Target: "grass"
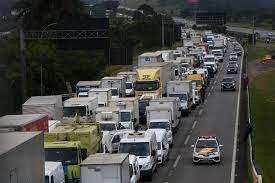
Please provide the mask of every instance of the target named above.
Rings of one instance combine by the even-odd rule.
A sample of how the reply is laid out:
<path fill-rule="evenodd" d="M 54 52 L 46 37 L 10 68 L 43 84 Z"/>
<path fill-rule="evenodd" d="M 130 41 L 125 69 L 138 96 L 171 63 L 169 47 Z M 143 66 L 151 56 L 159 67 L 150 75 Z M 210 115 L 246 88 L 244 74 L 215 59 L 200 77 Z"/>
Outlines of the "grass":
<path fill-rule="evenodd" d="M 230 22 L 225 25 L 229 26 L 233 26 L 234 28 L 234 26 L 239 27 L 252 29 L 253 27 L 253 25 L 248 23 L 240 23 Z M 270 23 L 266 22 L 263 22 L 259 24 L 254 27 L 255 29 L 262 30 L 272 30 L 272 25 Z"/>
<path fill-rule="evenodd" d="M 262 60 L 260 59 L 262 59 L 264 55 L 268 54 L 275 55 L 275 47 L 272 48 L 265 44 L 259 44 L 254 46 L 250 45 L 247 47 L 248 53 L 248 61 Z"/>
<path fill-rule="evenodd" d="M 275 107 L 275 71 L 270 71 L 258 76 L 253 80 L 250 91 L 251 95 L 251 107 L 252 121 L 254 125 L 253 134 L 253 142 L 255 155 L 255 159 L 257 164 L 261 169 L 263 174 L 263 178 L 265 183 L 274 183 L 275 181 L 274 167 L 275 159 L 275 115 L 274 111 Z"/>

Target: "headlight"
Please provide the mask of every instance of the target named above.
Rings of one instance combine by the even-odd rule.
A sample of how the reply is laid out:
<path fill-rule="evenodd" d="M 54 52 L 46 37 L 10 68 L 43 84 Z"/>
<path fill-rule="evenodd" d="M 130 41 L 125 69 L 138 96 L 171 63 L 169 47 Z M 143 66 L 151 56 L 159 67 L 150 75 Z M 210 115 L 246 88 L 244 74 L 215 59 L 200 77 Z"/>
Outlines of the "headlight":
<path fill-rule="evenodd" d="M 150 165 L 151 165 L 150 162 L 148 162 L 143 165 L 142 166 L 143 169 L 150 169 L 151 168 Z"/>

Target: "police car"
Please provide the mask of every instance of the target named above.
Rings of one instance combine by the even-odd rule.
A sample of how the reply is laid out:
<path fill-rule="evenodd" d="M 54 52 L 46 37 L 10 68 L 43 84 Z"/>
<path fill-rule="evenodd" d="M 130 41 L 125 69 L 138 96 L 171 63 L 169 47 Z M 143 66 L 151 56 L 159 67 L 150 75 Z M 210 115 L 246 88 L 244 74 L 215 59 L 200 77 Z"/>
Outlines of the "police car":
<path fill-rule="evenodd" d="M 220 149 L 224 145 L 220 145 L 218 139 L 217 140 L 216 136 L 199 136 L 196 141 L 195 145 L 192 145 L 193 149 L 194 147 L 193 156 L 193 162 L 194 164 L 201 163 L 220 163 L 221 160 Z"/>

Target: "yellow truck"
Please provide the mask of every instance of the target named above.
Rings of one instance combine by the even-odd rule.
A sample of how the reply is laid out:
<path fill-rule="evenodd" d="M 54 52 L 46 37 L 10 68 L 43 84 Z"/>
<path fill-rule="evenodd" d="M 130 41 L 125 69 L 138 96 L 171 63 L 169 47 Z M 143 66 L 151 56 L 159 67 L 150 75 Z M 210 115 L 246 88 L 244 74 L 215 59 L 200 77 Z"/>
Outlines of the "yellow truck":
<path fill-rule="evenodd" d="M 204 79 L 202 75 L 200 74 L 189 74 L 188 76 L 187 74 L 186 80 L 189 80 L 196 83 L 196 88 L 199 92 L 200 91 L 202 87 L 205 83 L 204 84 Z"/>
<path fill-rule="evenodd" d="M 45 161 L 61 161 L 63 166 L 66 182 L 80 182 L 80 164 L 85 158 L 91 154 L 94 154 L 100 151 L 101 147 L 102 134 L 98 123 L 80 123 L 75 122 L 71 123 L 63 123 L 57 124 L 56 128 L 49 133 L 45 133 L 44 136 L 45 144 L 44 142 L 45 154 Z"/>
<path fill-rule="evenodd" d="M 160 96 L 162 96 L 166 94 L 166 86 L 167 81 L 173 80 L 172 65 L 171 63 L 161 62 L 154 62 L 156 63 L 151 63 L 136 69 L 136 82 L 134 87 L 135 91 L 135 96 L 138 97 L 142 96 L 144 94 L 156 94 Z"/>

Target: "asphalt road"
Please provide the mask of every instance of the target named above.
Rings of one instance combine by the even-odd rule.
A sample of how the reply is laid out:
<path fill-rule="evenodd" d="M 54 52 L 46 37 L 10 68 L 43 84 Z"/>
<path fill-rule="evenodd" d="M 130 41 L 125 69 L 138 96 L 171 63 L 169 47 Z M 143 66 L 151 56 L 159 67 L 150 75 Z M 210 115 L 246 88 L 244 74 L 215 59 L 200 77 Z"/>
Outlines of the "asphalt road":
<path fill-rule="evenodd" d="M 211 85 L 207 90 L 206 99 L 204 104 L 199 106 L 190 116 L 186 118 L 182 118 L 182 122 L 179 130 L 175 137 L 174 145 L 170 152 L 170 158 L 163 167 L 158 167 L 157 171 L 154 173 L 152 182 L 157 183 L 163 182 L 184 183 L 199 183 L 203 182 L 224 183 L 234 183 L 230 176 L 234 177 L 237 172 L 232 171 L 232 161 L 233 157 L 234 139 L 234 135 L 237 135 L 236 126 L 236 120 L 239 88 L 234 92 L 220 92 L 220 82 L 225 75 L 226 77 L 226 64 L 228 61 L 228 55 L 233 49 L 231 45 L 227 52 L 225 62 L 219 66 L 219 71 L 211 81 Z M 192 150 L 191 146 L 199 135 L 216 135 L 219 139 L 220 143 L 224 145 L 221 154 L 221 164 L 211 165 L 193 165 L 192 160 Z M 238 88 L 240 81 L 239 73 L 232 76 L 236 79 Z"/>
<path fill-rule="evenodd" d="M 253 33 L 253 29 L 249 28 L 234 27 L 230 26 L 226 26 L 227 30 L 233 32 L 247 33 L 248 34 L 250 33 L 251 34 Z M 264 30 L 262 30 L 254 29 L 254 33 L 259 33 L 261 38 L 268 37 L 268 33 L 272 31 Z"/>

